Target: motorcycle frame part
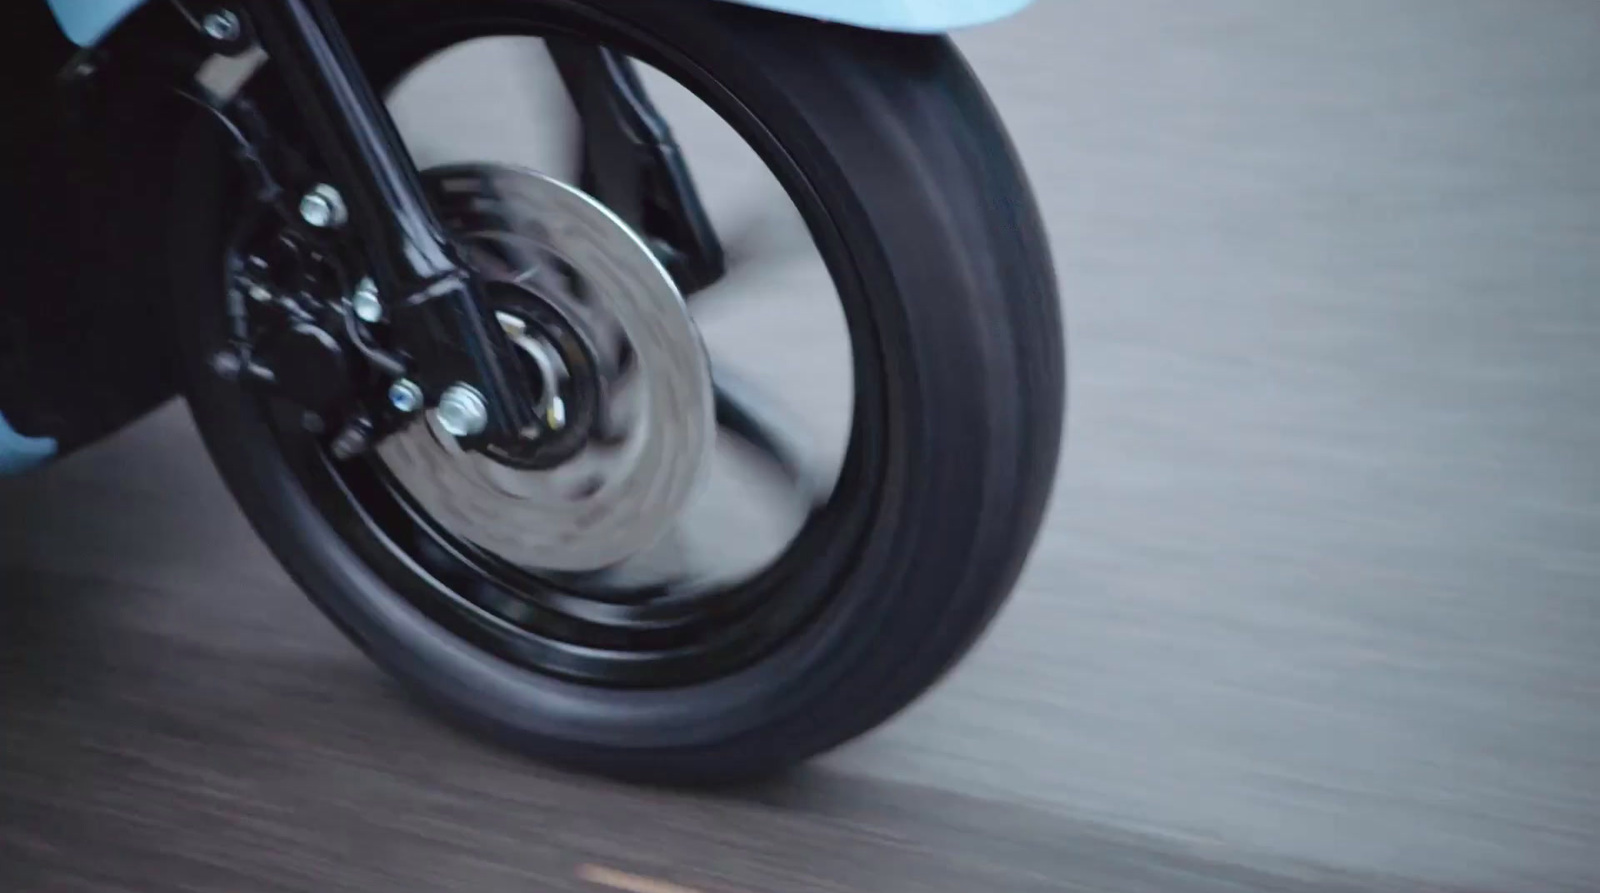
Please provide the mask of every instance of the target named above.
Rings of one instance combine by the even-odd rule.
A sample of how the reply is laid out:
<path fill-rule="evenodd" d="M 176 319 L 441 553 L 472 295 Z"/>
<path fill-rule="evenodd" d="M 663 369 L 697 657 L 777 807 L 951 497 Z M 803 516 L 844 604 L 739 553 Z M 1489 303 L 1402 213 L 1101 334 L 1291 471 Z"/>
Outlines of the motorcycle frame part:
<path fill-rule="evenodd" d="M 898 32 L 932 34 L 988 23 L 1014 15 L 1035 0 L 719 0 L 853 26 Z M 46 0 L 66 36 L 80 46 L 93 46 L 118 26 L 127 16 L 151 0 Z M 683 2 L 679 0 L 660 0 L 664 2 Z"/>
<path fill-rule="evenodd" d="M 609 49 L 566 38 L 549 37 L 545 42 L 579 115 L 582 138 L 582 172 L 579 187 L 597 198 L 633 229 L 643 235 L 686 297 L 716 282 L 725 272 L 724 251 L 697 193 L 689 168 L 666 122 L 650 100 L 631 60 Z"/>
<path fill-rule="evenodd" d="M 335 219 L 333 228 L 349 227 L 384 300 L 398 341 L 416 364 L 412 375 L 433 402 L 447 388 L 464 381 L 481 393 L 488 408 L 487 438 L 514 438 L 537 421 L 525 388 L 519 386 L 520 369 L 513 347 L 494 319 L 493 310 L 475 277 L 462 265 L 425 197 L 413 165 L 383 105 L 363 74 L 326 0 L 245 0 L 240 6 L 282 80 L 313 143 L 332 174 L 332 194 L 347 206 L 347 221 Z M 326 184 L 301 184 L 302 191 L 319 190 L 328 195 Z"/>

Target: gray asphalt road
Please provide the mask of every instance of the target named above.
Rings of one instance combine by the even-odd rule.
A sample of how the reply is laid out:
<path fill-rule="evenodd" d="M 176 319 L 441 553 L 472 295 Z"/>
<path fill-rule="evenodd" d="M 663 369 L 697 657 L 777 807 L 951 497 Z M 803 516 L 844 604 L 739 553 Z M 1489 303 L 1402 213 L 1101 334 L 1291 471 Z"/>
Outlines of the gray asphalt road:
<path fill-rule="evenodd" d="M 306 605 L 252 537 L 211 472 L 179 406 L 44 475 L 0 485 L 0 888 L 11 890 L 515 891 L 631 889 L 642 893 L 844 891 L 1600 890 L 1600 163 L 1600 8 L 1549 0 L 1363 0 L 1317 5 L 1245 0 L 1044 0 L 1026 15 L 961 40 L 1012 126 L 1046 208 L 1074 331 L 1072 429 L 1055 510 L 1013 605 L 966 666 L 901 720 L 774 787 L 713 797 L 628 789 L 553 773 L 461 737 L 414 710 Z"/>

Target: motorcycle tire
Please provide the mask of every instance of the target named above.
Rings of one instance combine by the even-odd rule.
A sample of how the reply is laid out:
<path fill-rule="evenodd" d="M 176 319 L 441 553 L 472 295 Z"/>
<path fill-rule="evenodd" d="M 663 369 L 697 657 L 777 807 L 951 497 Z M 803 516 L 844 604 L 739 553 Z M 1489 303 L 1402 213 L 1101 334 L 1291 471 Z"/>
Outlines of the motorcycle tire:
<path fill-rule="evenodd" d="M 949 39 L 859 30 L 707 0 L 393 0 L 335 6 L 373 84 L 384 89 L 430 53 L 475 36 L 511 33 L 577 35 L 616 46 L 683 81 L 782 165 L 785 184 L 807 202 L 807 220 L 851 313 L 866 329 L 863 368 L 877 383 L 871 399 L 858 398 L 853 441 L 866 452 L 845 477 L 869 504 L 832 525 L 835 536 L 768 596 L 809 600 L 810 611 L 781 638 L 724 667 L 655 684 L 613 685 L 545 672 L 419 605 L 410 590 L 435 584 L 350 512 L 336 510 L 307 483 L 306 450 L 275 428 L 260 404 L 208 363 L 225 330 L 222 258 L 230 225 L 228 146 L 209 123 L 197 121 L 184 141 L 171 224 L 176 237 L 174 297 L 191 410 L 216 465 L 260 536 L 319 607 L 376 662 L 444 714 L 538 759 L 636 781 L 704 784 L 754 779 L 796 764 L 880 725 L 926 691 L 969 650 L 1013 588 L 1039 530 L 1056 471 L 1065 401 L 1064 336 L 1047 239 L 1021 166 L 993 106 Z"/>

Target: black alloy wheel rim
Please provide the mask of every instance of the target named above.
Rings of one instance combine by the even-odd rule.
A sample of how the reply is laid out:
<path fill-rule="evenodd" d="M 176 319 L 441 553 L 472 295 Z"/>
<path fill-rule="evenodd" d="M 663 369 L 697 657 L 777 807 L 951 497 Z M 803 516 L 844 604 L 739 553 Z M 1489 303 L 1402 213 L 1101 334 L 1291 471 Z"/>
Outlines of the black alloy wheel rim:
<path fill-rule="evenodd" d="M 661 42 L 596 10 L 528 2 L 526 17 L 476 16 L 465 10 L 451 20 L 386 31 L 379 55 L 355 40 L 376 86 L 384 95 L 412 70 L 449 47 L 484 37 L 568 37 L 614 48 L 665 73 L 697 95 L 735 129 L 757 153 L 797 207 L 825 264 L 843 307 L 853 355 L 854 404 L 845 457 L 832 490 L 776 558 L 764 568 L 732 584 L 621 588 L 593 585 L 572 575 L 534 575 L 450 534 L 423 512 L 375 456 L 338 463 L 303 424 L 300 410 L 266 399 L 261 400 L 280 450 L 309 496 L 346 544 L 408 603 L 462 639 L 524 669 L 579 683 L 619 688 L 681 687 L 725 677 L 775 651 L 823 612 L 874 520 L 886 475 L 889 388 L 880 345 L 878 311 L 869 305 L 847 243 L 803 170 L 761 120 L 710 73 Z"/>

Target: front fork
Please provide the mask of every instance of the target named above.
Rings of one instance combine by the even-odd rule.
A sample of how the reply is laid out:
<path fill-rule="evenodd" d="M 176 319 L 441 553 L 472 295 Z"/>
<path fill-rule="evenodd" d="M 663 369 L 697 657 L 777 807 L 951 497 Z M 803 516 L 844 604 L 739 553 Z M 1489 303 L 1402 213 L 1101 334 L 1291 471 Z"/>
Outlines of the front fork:
<path fill-rule="evenodd" d="M 536 423 L 532 394 L 519 384 L 520 369 L 511 341 L 499 325 L 480 282 L 461 261 L 425 197 L 418 177 L 386 110 L 360 68 L 338 22 L 324 0 L 246 0 L 241 5 L 247 25 L 280 72 L 312 140 L 333 178 L 310 189 L 299 204 L 306 224 L 323 229 L 350 227 L 360 246 L 400 344 L 415 364 L 414 379 L 431 405 L 446 391 L 469 391 L 481 398 L 485 413 L 479 433 L 487 438 L 512 437 Z"/>

